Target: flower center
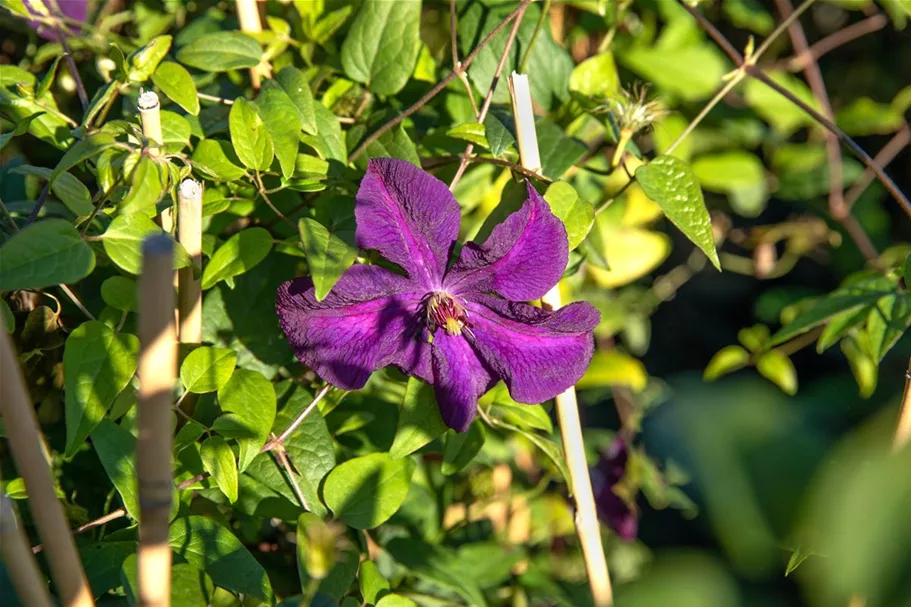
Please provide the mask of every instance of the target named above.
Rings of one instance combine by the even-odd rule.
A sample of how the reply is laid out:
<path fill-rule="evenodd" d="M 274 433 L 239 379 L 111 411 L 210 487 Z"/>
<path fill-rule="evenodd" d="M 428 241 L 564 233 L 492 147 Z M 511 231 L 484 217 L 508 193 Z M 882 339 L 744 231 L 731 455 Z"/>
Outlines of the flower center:
<path fill-rule="evenodd" d="M 429 294 L 426 298 L 426 318 L 431 334 L 438 328 L 442 328 L 450 335 L 459 335 L 464 331 L 471 334 L 467 310 L 452 297 L 444 293 L 435 292 Z"/>

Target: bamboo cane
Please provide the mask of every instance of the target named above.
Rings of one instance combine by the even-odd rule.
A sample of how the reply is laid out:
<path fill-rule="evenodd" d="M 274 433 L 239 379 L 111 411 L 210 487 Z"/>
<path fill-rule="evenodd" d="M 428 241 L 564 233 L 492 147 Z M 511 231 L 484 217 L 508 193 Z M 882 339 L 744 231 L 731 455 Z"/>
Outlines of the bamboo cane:
<path fill-rule="evenodd" d="M 22 604 L 31 607 L 52 607 L 46 584 L 39 570 L 26 536 L 22 528 L 18 525 L 16 516 L 9 499 L 5 494 L 0 494 L 0 553 L 8 571 L 14 588 Z"/>
<path fill-rule="evenodd" d="M 256 0 L 236 0 L 236 10 L 241 29 L 245 33 L 254 34 L 258 34 L 262 32 L 262 26 L 259 12 Z M 250 68 L 251 84 L 256 91 L 260 88 L 261 80 L 261 76 L 269 76 L 268 65 L 262 63 L 258 65 Z"/>
<path fill-rule="evenodd" d="M 564 451 L 576 506 L 575 524 L 582 550 L 595 607 L 607 607 L 613 604 L 612 588 L 600 530 L 585 452 L 575 388 L 571 387 L 555 398 Z M 508 81 L 511 95 L 522 163 L 524 168 L 537 172 L 541 170 L 534 118 L 527 75 L 513 72 Z M 542 302 L 555 310 L 562 306 L 558 284 L 542 298 Z"/>
<path fill-rule="evenodd" d="M 178 235 L 179 241 L 189 255 L 195 265 L 202 266 L 202 227 L 202 189 L 199 183 L 191 179 L 185 179 L 178 188 Z M 178 282 L 179 336 L 181 344 L 198 344 L 202 342 L 202 294 L 200 281 L 194 277 L 192 266 L 178 271 Z"/>
<path fill-rule="evenodd" d="M 160 103 L 158 95 L 153 91 L 143 91 L 140 96 L 137 104 L 142 126 L 143 134 L 146 138 L 155 143 L 156 147 L 150 149 L 150 154 L 157 155 L 159 151 L 157 147 L 163 145 L 163 138 L 161 125 L 160 108 Z"/>
<path fill-rule="evenodd" d="M 39 534 L 44 544 L 52 579 L 63 604 L 69 607 L 82 607 L 95 605 L 84 574 L 67 521 L 56 494 L 49 466 L 42 448 L 43 444 L 36 416 L 17 362 L 17 355 L 9 337 L 5 331 L 0 331 L 0 409 L 13 458 L 26 486 L 31 511 Z"/>
<path fill-rule="evenodd" d="M 155 235 L 144 240 L 142 274 L 139 280 L 139 331 L 141 346 L 139 365 L 139 432 L 136 453 L 140 510 L 138 565 L 138 604 L 151 607 L 168 607 L 170 603 L 170 583 L 171 551 L 168 540 L 168 527 L 173 487 L 171 460 L 171 420 L 172 394 L 176 379 L 177 363 L 177 345 L 174 322 L 173 258 L 173 241 L 165 235 Z"/>

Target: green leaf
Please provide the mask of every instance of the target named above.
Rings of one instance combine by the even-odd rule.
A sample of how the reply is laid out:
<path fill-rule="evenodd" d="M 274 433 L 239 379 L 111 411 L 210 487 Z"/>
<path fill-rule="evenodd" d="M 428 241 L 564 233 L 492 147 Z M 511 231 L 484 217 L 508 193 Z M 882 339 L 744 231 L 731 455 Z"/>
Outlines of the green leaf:
<path fill-rule="evenodd" d="M 191 158 L 194 165 L 202 172 L 218 181 L 236 181 L 245 175 L 245 171 L 241 166 L 241 161 L 237 157 L 231 144 L 222 140 L 205 139 L 199 142 Z"/>
<path fill-rule="evenodd" d="M 890 105 L 877 102 L 867 97 L 859 97 L 846 106 L 838 110 L 836 117 L 836 123 L 847 135 L 854 136 L 885 135 L 890 134 L 898 130 L 904 122 L 903 113 Z"/>
<path fill-rule="evenodd" d="M 398 459 L 411 454 L 440 436 L 446 431 L 447 427 L 441 418 L 432 387 L 416 378 L 409 378 L 406 386 L 398 419 L 398 424 L 394 440 L 389 453 L 391 458 Z"/>
<path fill-rule="evenodd" d="M 127 430 L 108 420 L 103 418 L 93 430 L 91 434 L 92 445 L 106 473 L 120 496 L 126 510 L 133 519 L 138 520 L 140 515 L 139 498 L 136 481 L 137 473 L 135 464 L 136 438 Z"/>
<path fill-rule="evenodd" d="M 149 156 L 142 155 L 132 172 L 131 188 L 119 205 L 122 214 L 131 214 L 148 209 L 156 204 L 166 192 L 166 187 L 168 178 L 163 166 Z"/>
<path fill-rule="evenodd" d="M 505 384 L 501 382 L 480 398 L 479 406 L 488 408 L 489 414 L 508 423 L 525 430 L 535 429 L 544 431 L 550 435 L 553 431 L 553 424 L 548 414 L 542 406 L 538 404 L 531 405 L 518 403 L 512 399 Z"/>
<path fill-rule="evenodd" d="M 817 342 L 817 353 L 821 353 L 836 343 L 844 337 L 854 328 L 865 322 L 868 318 L 871 305 L 862 307 L 854 308 L 831 316 L 822 331 Z"/>
<path fill-rule="evenodd" d="M 852 373 L 859 388 L 860 397 L 867 398 L 874 394 L 878 381 L 878 371 L 879 363 L 869 352 L 871 348 L 866 335 L 861 334 L 856 337 L 850 335 L 840 342 L 840 349 L 848 360 Z"/>
<path fill-rule="evenodd" d="M 76 282 L 90 274 L 95 266 L 94 252 L 70 223 L 61 219 L 49 219 L 34 223 L 11 237 L 0 249 L 0 291 L 9 291 L 23 289 L 37 289 L 59 284 L 68 284 Z"/>
<path fill-rule="evenodd" d="M 216 419 L 212 428 L 227 438 L 236 438 L 240 448 L 239 457 L 239 469 L 242 473 L 259 452 L 268 438 L 276 415 L 276 397 L 273 384 L 258 372 L 238 368 L 228 381 L 218 391 L 218 401 L 223 414 Z"/>
<path fill-rule="evenodd" d="M 324 499 L 332 512 L 350 526 L 359 529 L 371 529 L 377 527 L 391 517 L 400 507 L 408 494 L 414 463 L 409 459 L 393 459 L 384 453 L 375 453 L 347 461 L 336 467 L 326 478 L 323 491 Z"/>
<path fill-rule="evenodd" d="M 310 218 L 302 218 L 299 222 L 299 233 L 307 259 L 315 288 L 316 299 L 320 301 L 325 298 L 341 276 L 357 258 L 358 249 L 355 243 L 353 225 L 343 230 L 329 231 L 322 223 Z"/>
<path fill-rule="evenodd" d="M 737 345 L 730 345 L 718 351 L 712 358 L 708 364 L 704 372 L 703 377 L 704 381 L 712 381 L 717 379 L 722 376 L 740 369 L 749 364 L 750 358 L 750 353 L 742 347 Z"/>
<path fill-rule="evenodd" d="M 68 209 L 78 216 L 86 216 L 92 213 L 94 209 L 91 195 L 87 187 L 73 175 L 67 172 L 63 172 L 58 174 L 56 179 L 50 187 L 51 191 L 61 200 Z M 13 173 L 37 175 L 47 181 L 52 174 L 52 170 L 47 168 L 24 165 L 12 169 Z"/>
<path fill-rule="evenodd" d="M 324 159 L 334 159 L 347 165 L 347 154 L 345 141 L 342 133 L 341 124 L 335 114 L 320 103 L 314 103 L 314 109 L 318 134 L 314 142 L 314 147 Z"/>
<path fill-rule="evenodd" d="M 104 542 L 80 543 L 77 547 L 93 596 L 98 597 L 121 586 L 120 574 L 122 565 L 128 557 L 136 554 L 138 544 L 134 541 L 102 541 Z"/>
<path fill-rule="evenodd" d="M 718 88 L 723 76 L 731 69 L 725 58 L 712 42 L 703 42 L 667 49 L 641 42 L 624 51 L 621 58 L 625 66 L 647 81 L 668 92 L 687 101 L 697 101 L 709 98 Z"/>
<path fill-rule="evenodd" d="M 418 607 L 417 603 L 412 600 L 396 594 L 387 594 L 380 599 L 376 604 L 376 607 Z"/>
<path fill-rule="evenodd" d="M 415 145 L 408 136 L 402 124 L 399 124 L 394 127 L 369 144 L 365 151 L 368 158 L 396 158 L 408 161 L 416 166 L 420 167 L 420 160 Z"/>
<path fill-rule="evenodd" d="M 466 141 L 485 148 L 489 148 L 489 144 L 486 135 L 485 125 L 475 122 L 469 122 L 457 125 L 449 129 L 446 133 L 447 136 Z"/>
<path fill-rule="evenodd" d="M 640 166 L 635 173 L 637 180 L 647 196 L 658 204 L 666 216 L 698 247 L 706 254 L 716 268 L 720 270 L 720 263 L 714 242 L 710 217 L 704 202 L 702 193 L 693 171 L 686 162 L 672 156 L 658 156 L 646 165 Z"/>
<path fill-rule="evenodd" d="M 284 67 L 276 76 L 275 80 L 289 97 L 298 112 L 301 128 L 308 133 L 315 135 L 319 132 L 316 115 L 315 104 L 307 78 L 302 71 L 292 66 Z"/>
<path fill-rule="evenodd" d="M 211 578 L 198 568 L 189 563 L 175 563 L 170 567 L 171 604 L 183 607 L 208 607 L 213 604 L 213 598 L 215 594 L 215 587 Z M 120 575 L 120 581 L 119 585 L 123 586 L 131 605 L 137 605 L 138 586 L 137 565 L 138 555 L 134 554 L 124 560 Z"/>
<path fill-rule="evenodd" d="M 63 114 L 57 110 L 38 103 L 33 99 L 20 97 L 0 87 L 0 111 L 15 124 L 29 119 L 28 132 L 38 138 L 62 150 L 70 148 L 74 140 L 70 130 L 71 126 L 64 118 Z M 4 65 L 2 72 L 12 71 L 9 69 L 15 66 Z"/>
<path fill-rule="evenodd" d="M 301 123 L 300 112 L 290 98 L 281 87 L 269 81 L 264 86 L 257 100 L 257 105 L 274 145 L 274 151 L 284 177 L 289 179 L 294 172 L 300 140 Z"/>
<path fill-rule="evenodd" d="M 569 90 L 591 98 L 600 99 L 618 95 L 620 91 L 620 83 L 616 65 L 612 53 L 608 51 L 588 58 L 574 68 L 569 79 Z"/>
<path fill-rule="evenodd" d="M 139 341 L 136 336 L 124 333 L 116 333 L 101 321 L 88 321 L 77 327 L 67 338 L 63 355 L 65 394 L 66 433 L 67 437 L 65 457 L 73 456 L 91 432 L 103 418 L 119 393 L 126 387 L 136 370 Z"/>
<path fill-rule="evenodd" d="M 153 39 L 143 48 L 138 50 L 130 55 L 129 60 L 130 65 L 128 73 L 129 80 L 136 82 L 144 82 L 150 78 L 169 51 L 172 43 L 172 37 L 168 35 L 162 35 Z"/>
<path fill-rule="evenodd" d="M 586 146 L 579 140 L 566 135 L 558 125 L 548 121 L 540 121 L 537 125 L 538 140 L 541 154 L 541 164 L 544 175 L 554 179 L 559 179 L 580 159 L 588 152 Z"/>
<path fill-rule="evenodd" d="M 368 85 L 375 94 L 385 96 L 394 95 L 404 87 L 415 68 L 420 49 L 420 34 L 421 2 L 414 0 L 391 2 L 380 0 L 365 0 L 361 5 L 341 48 L 341 62 L 346 74 L 355 81 Z"/>
<path fill-rule="evenodd" d="M 176 63 L 166 61 L 160 64 L 152 76 L 153 83 L 165 95 L 193 116 L 199 115 L 200 107 L 196 86 L 189 72 L 182 66 Z"/>
<path fill-rule="evenodd" d="M 799 545 L 791 555 L 787 564 L 785 574 L 786 578 L 795 570 L 808 558 L 814 554 L 811 552 L 804 552 Z"/>
<path fill-rule="evenodd" d="M 768 195 L 763 165 L 759 158 L 750 153 L 738 150 L 715 154 L 703 155 L 693 161 L 692 168 L 704 188 L 710 191 L 728 194 L 735 210 L 742 215 L 752 217 L 759 215 L 764 208 Z"/>
<path fill-rule="evenodd" d="M 510 116 L 506 113 L 492 109 L 488 114 L 484 121 L 486 135 L 490 150 L 493 155 L 499 157 L 512 146 L 516 143 L 514 132 L 515 127 Z"/>
<path fill-rule="evenodd" d="M 214 521 L 201 516 L 191 516 L 173 521 L 169 531 L 169 542 L 174 552 L 196 567 L 205 571 L 216 585 L 229 590 L 251 596 L 264 601 L 273 601 L 273 593 L 270 582 L 265 570 L 240 541 L 226 528 Z"/>
<path fill-rule="evenodd" d="M 56 180 L 60 175 L 79 163 L 99 155 L 107 149 L 113 146 L 116 142 L 113 136 L 108 133 L 102 132 L 98 132 L 83 138 L 67 150 L 50 176 L 49 181 L 52 187 Z"/>
<path fill-rule="evenodd" d="M 192 132 L 189 122 L 182 116 L 174 112 L 166 110 L 160 110 L 163 143 L 169 152 L 175 153 L 181 151 L 189 145 Z M 174 166 L 170 167 L 165 167 L 164 171 Z"/>
<path fill-rule="evenodd" d="M 872 276 L 843 285 L 834 291 L 818 299 L 816 303 L 801 313 L 772 336 L 770 345 L 774 346 L 785 342 L 820 325 L 836 314 L 850 310 L 854 310 L 862 306 L 872 305 L 882 297 L 895 293 L 895 288 L 885 276 Z"/>
<path fill-rule="evenodd" d="M 242 97 L 238 97 L 232 106 L 229 115 L 229 127 L 233 147 L 238 157 L 247 168 L 263 171 L 268 170 L 271 164 L 274 154 L 273 142 L 264 122 L 257 109 L 253 104 Z"/>
<path fill-rule="evenodd" d="M 250 68 L 258 65 L 262 56 L 262 49 L 259 43 L 253 38 L 239 32 L 215 32 L 201 36 L 177 52 L 177 60 L 185 64 L 205 71 L 220 72 L 243 68 Z"/>
<path fill-rule="evenodd" d="M 164 234 L 160 227 L 155 224 L 149 217 L 141 213 L 126 215 L 119 215 L 110 224 L 102 237 L 103 247 L 109 258 L 119 267 L 125 271 L 135 275 L 139 274 L 141 270 L 141 243 L 147 237 L 153 234 Z M 191 261 L 186 251 L 179 243 L 174 242 L 174 265 L 175 269 L 188 266 Z"/>
<path fill-rule="evenodd" d="M 359 588 L 365 602 L 369 604 L 376 604 L 379 598 L 390 590 L 390 584 L 380 572 L 376 564 L 370 560 L 366 560 L 361 563 L 358 573 Z"/>
<path fill-rule="evenodd" d="M 200 394 L 219 390 L 231 378 L 237 359 L 237 354 L 232 350 L 223 348 L 203 346 L 195 349 L 187 355 L 180 367 L 180 379 L 187 391 Z"/>
<path fill-rule="evenodd" d="M 777 350 L 769 350 L 761 355 L 756 362 L 756 367 L 760 374 L 774 383 L 784 392 L 789 395 L 794 395 L 797 391 L 797 375 L 795 367 L 789 358 L 783 353 Z"/>
<path fill-rule="evenodd" d="M 238 500 L 238 466 L 233 453 L 227 443 L 222 437 L 215 435 L 205 440 L 200 447 L 200 454 L 205 470 L 210 473 L 218 486 L 232 504 Z"/>
<path fill-rule="evenodd" d="M 563 223 L 566 228 L 569 241 L 569 249 L 573 250 L 583 241 L 590 231 L 594 221 L 594 207 L 587 201 L 579 197 L 575 189 L 568 183 L 560 181 L 550 185 L 545 193 L 544 198 L 550 206 L 552 211 Z"/>
<path fill-rule="evenodd" d="M 449 476 L 456 473 L 471 462 L 483 446 L 485 438 L 484 426 L 476 419 L 465 433 L 451 431 L 446 435 L 446 439 L 441 470 L 444 475 Z"/>
<path fill-rule="evenodd" d="M 247 272 L 265 259 L 272 248 L 273 243 L 271 234 L 265 228 L 255 227 L 246 229 L 235 234 L 218 249 L 205 267 L 201 281 L 202 290 L 210 289 L 219 282 Z"/>
<path fill-rule="evenodd" d="M 880 362 L 911 325 L 911 296 L 906 293 L 897 293 L 879 299 L 869 312 L 869 318 L 867 322 L 867 331 L 870 340 L 871 352 L 876 362 Z"/>
<path fill-rule="evenodd" d="M 776 130 L 786 136 L 801 127 L 815 124 L 812 117 L 772 88 L 757 79 L 747 78 L 744 89 L 744 96 L 748 104 L 765 120 Z M 807 85 L 796 76 L 780 72 L 766 72 L 772 80 L 787 90 L 810 107 L 820 111 L 818 102 Z"/>
<path fill-rule="evenodd" d="M 764 36 L 770 33 L 774 27 L 775 21 L 771 14 L 764 9 L 761 3 L 754 0 L 724 0 L 722 7 L 725 14 L 735 26 L 750 30 L 757 34 Z"/>

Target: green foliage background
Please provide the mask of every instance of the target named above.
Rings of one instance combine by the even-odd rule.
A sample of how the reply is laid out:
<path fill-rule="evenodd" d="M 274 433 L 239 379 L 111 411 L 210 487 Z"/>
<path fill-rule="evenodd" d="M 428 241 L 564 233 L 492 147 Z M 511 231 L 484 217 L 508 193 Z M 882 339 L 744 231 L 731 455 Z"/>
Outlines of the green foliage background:
<path fill-rule="evenodd" d="M 0 60 L 0 240 L 0 312 L 17 348 L 53 462 L 60 498 L 74 528 L 113 512 L 119 516 L 76 536 L 84 567 L 99 605 L 134 605 L 136 535 L 136 286 L 142 237 L 160 232 L 180 179 L 190 175 L 204 182 L 204 346 L 182 352 L 178 401 L 194 403 L 191 415 L 175 416 L 174 461 L 177 500 L 172 525 L 174 605 L 587 605 L 591 603 L 574 528 L 560 441 L 549 403 L 519 406 L 500 385 L 482 399 L 483 415 L 464 436 L 445 431 L 428 387 L 391 369 L 376 374 L 361 392 L 328 390 L 293 358 L 274 317 L 274 288 L 295 275 L 309 274 L 323 298 L 350 264 L 375 260 L 354 245 L 354 195 L 368 158 L 394 156 L 424 167 L 449 183 L 468 143 L 477 154 L 453 190 L 463 210 L 462 237 L 480 240 L 522 201 L 524 185 L 505 77 L 493 90 L 491 111 L 479 125 L 473 106 L 483 102 L 507 46 L 508 27 L 472 54 L 519 3 L 507 0 L 458 0 L 453 33 L 448 2 L 313 0 L 263 3 L 264 33 L 241 34 L 231 1 L 90 3 L 89 23 L 67 39 L 82 84 L 75 82 L 59 42 L 46 42 L 29 29 L 22 0 L 2 0 Z M 601 310 L 596 356 L 578 387 L 591 465 L 620 432 L 634 447 L 617 494 L 640 511 L 641 537 L 626 543 L 602 527 L 619 605 L 846 605 L 852 596 L 865 596 L 870 606 L 911 606 L 911 454 L 889 452 L 910 349 L 901 338 L 911 323 L 906 273 L 908 222 L 899 205 L 842 145 L 833 205 L 826 131 L 813 117 L 754 77 L 735 82 L 722 100 L 718 91 L 741 73 L 684 7 L 672 0 L 533 2 L 524 13 L 502 71 L 530 74 L 543 172 L 531 179 L 566 226 L 573 252 L 561 288 L 565 300 L 589 300 Z M 838 127 L 867 150 L 898 149 L 888 172 L 909 192 L 906 113 L 911 104 L 907 0 L 818 0 L 799 19 L 814 50 L 862 23 L 876 32 L 835 45 L 818 59 Z M 783 17 L 773 5 L 750 0 L 700 2 L 698 9 L 741 51 L 772 33 Z M 793 96 L 822 113 L 786 33 L 779 31 L 757 65 Z M 4 444 L 0 448 L 3 491 L 14 499 L 30 538 L 37 544 L 25 488 Z M 136 106 L 141 89 L 157 91 L 162 101 L 162 146 L 143 137 Z M 290 464 L 262 449 L 320 394 L 320 403 L 283 445 Z M 454 52 L 470 66 L 424 103 L 420 98 L 451 73 Z M 638 81 L 666 108 L 639 104 Z M 1 570 L 0 603 L 18 604 Z M 194 263 L 178 244 L 174 268 Z M 251 86 L 251 68 L 264 80 L 259 91 Z M 850 216 L 836 212 L 841 190 Z"/>

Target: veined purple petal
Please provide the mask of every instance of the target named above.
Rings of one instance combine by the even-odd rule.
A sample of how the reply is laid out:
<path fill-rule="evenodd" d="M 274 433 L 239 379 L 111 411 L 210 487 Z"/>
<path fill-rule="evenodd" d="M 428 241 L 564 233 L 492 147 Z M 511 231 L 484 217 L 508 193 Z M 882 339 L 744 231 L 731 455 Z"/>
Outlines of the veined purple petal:
<path fill-rule="evenodd" d="M 388 158 L 370 160 L 366 174 L 357 193 L 355 210 L 357 243 L 360 247 L 379 251 L 385 258 L 399 265 L 428 292 L 438 289 L 459 230 L 460 213 L 458 204 L 444 183 L 424 171 L 405 161 Z"/>
<path fill-rule="evenodd" d="M 74 21 L 85 22 L 87 17 L 88 0 L 41 0 L 51 16 L 57 15 L 66 17 Z M 36 20 L 29 20 L 27 24 L 43 38 L 50 41 L 59 41 L 59 36 L 55 30 Z M 75 32 L 71 27 L 61 24 L 60 31 L 67 35 L 71 35 Z M 41 15 L 38 11 L 34 10 L 29 0 L 23 3 L 32 15 Z"/>
<path fill-rule="evenodd" d="M 406 372 L 427 381 L 431 381 L 430 346 L 420 336 L 420 301 L 424 293 L 415 291 L 412 281 L 378 266 L 356 265 L 346 271 L 327 297 L 320 303 L 316 299 L 310 278 L 298 278 L 279 286 L 275 307 L 283 330 L 298 359 L 328 383 L 352 391 L 363 387 L 372 372 L 388 365 L 397 365 Z"/>
<path fill-rule="evenodd" d="M 465 432 L 469 427 L 476 414 L 478 398 L 491 387 L 495 381 L 463 335 L 450 335 L 443 330 L 439 330 L 435 333 L 432 348 L 433 383 L 436 397 L 442 418 L 447 425 L 459 432 Z"/>
<path fill-rule="evenodd" d="M 518 402 L 532 404 L 552 398 L 577 382 L 583 375 L 592 357 L 594 344 L 592 331 L 599 321 L 599 312 L 586 302 L 573 303 L 554 312 L 547 311 L 522 303 L 509 302 L 489 296 L 480 295 L 466 302 L 475 347 L 480 357 L 496 375 L 504 380 L 512 397 Z"/>
<path fill-rule="evenodd" d="M 556 284 L 566 269 L 568 258 L 568 240 L 564 224 L 551 212 L 549 204 L 528 184 L 528 198 L 521 208 L 494 229 L 484 244 L 467 243 L 462 250 L 460 257 L 447 275 L 444 282 L 446 290 L 455 295 L 465 295 L 471 292 L 494 292 L 512 301 L 528 301 L 540 298 Z"/>

